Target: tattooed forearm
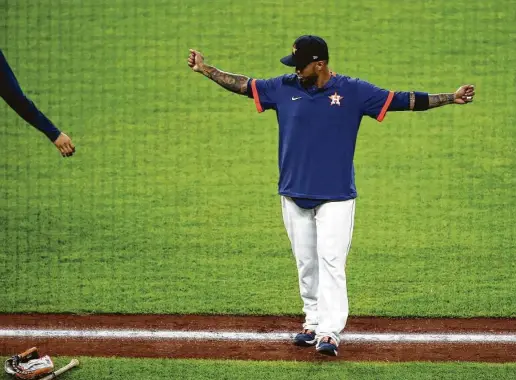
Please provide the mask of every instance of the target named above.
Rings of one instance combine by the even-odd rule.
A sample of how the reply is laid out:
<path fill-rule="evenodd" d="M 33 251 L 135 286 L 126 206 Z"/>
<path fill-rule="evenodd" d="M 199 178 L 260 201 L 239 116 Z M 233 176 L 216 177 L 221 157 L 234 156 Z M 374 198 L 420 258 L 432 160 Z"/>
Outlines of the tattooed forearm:
<path fill-rule="evenodd" d="M 247 92 L 247 83 L 249 79 L 248 77 L 241 75 L 224 72 L 214 67 L 208 65 L 204 65 L 202 69 L 202 73 L 207 77 L 226 89 L 235 93 L 245 95 Z"/>
<path fill-rule="evenodd" d="M 437 94 L 429 95 L 429 108 L 433 108 L 455 103 L 455 94 L 451 93 L 448 93 L 444 94 Z"/>

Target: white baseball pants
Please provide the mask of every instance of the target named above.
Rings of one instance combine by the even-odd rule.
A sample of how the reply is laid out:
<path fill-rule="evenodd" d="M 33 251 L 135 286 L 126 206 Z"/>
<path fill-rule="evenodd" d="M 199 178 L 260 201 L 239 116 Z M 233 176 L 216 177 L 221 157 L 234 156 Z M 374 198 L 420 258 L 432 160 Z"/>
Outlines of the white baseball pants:
<path fill-rule="evenodd" d="M 313 209 L 304 209 L 297 206 L 292 199 L 281 195 L 283 220 L 290 240 L 298 271 L 300 293 L 303 303 L 303 311 L 306 317 L 303 328 L 315 331 L 318 339 L 328 336 L 340 343 L 339 335 L 346 325 L 349 312 L 345 270 L 347 257 L 351 244 L 354 221 L 355 207 L 355 200 L 327 202 Z"/>

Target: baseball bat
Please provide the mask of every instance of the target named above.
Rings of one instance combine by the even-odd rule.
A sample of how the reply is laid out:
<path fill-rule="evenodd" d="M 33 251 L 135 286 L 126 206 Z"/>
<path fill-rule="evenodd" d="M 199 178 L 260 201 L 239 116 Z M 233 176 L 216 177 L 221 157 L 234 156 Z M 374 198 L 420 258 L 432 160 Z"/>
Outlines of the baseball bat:
<path fill-rule="evenodd" d="M 38 348 L 34 347 L 28 349 L 22 353 L 18 355 L 19 357 L 24 358 L 28 356 L 34 352 L 38 350 L 37 349 Z"/>
<path fill-rule="evenodd" d="M 70 363 L 63 367 L 55 371 L 41 379 L 42 380 L 51 380 L 55 378 L 59 375 L 69 370 L 74 367 L 79 365 L 79 361 L 76 359 L 72 359 Z"/>

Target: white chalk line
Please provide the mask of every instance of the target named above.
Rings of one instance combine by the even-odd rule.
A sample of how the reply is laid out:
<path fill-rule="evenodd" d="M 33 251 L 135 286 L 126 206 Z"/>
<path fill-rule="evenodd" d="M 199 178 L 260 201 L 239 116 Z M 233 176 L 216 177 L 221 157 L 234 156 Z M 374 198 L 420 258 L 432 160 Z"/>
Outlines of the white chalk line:
<path fill-rule="evenodd" d="M 251 332 L 219 331 L 221 332 L 207 331 L 148 330 L 132 330 L 128 329 L 114 330 L 103 330 L 49 329 L 0 329 L 0 338 L 74 338 L 97 339 L 131 339 L 184 340 L 188 339 L 199 340 L 246 341 L 289 341 L 296 335 L 294 333 L 282 332 L 267 333 Z M 343 342 L 358 343 L 376 343 L 380 342 L 389 343 L 516 343 L 516 334 L 470 333 L 453 334 L 449 333 L 344 333 L 340 335 Z"/>

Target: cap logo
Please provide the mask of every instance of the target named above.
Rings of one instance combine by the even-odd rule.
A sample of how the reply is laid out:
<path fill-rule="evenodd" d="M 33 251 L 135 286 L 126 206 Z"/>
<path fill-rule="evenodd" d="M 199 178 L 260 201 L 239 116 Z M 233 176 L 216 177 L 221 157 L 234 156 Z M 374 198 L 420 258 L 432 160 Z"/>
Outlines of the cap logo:
<path fill-rule="evenodd" d="M 292 54 L 294 54 L 294 56 L 297 50 L 296 46 L 294 45 L 292 49 Z"/>

